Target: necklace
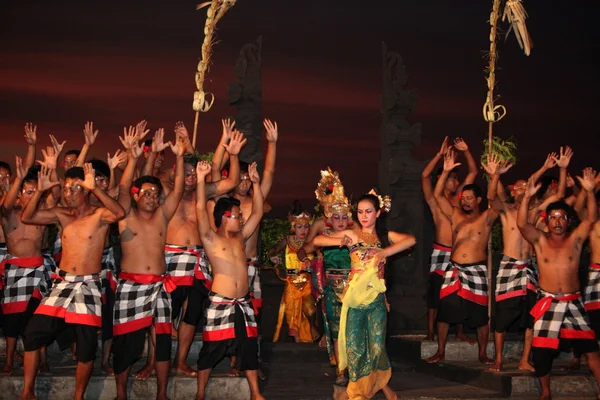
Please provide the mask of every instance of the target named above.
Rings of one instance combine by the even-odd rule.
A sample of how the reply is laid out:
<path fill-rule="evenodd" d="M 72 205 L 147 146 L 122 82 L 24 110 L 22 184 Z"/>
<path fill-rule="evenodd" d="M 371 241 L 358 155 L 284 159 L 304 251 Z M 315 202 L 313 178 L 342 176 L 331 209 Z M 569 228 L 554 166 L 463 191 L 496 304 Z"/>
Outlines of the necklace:
<path fill-rule="evenodd" d="M 298 237 L 294 235 L 292 236 L 288 236 L 287 239 L 287 243 L 291 250 L 296 251 L 300 249 L 302 247 L 304 240 L 297 238 Z"/>
<path fill-rule="evenodd" d="M 373 246 L 379 243 L 379 239 L 376 233 L 366 233 L 361 230 L 357 230 L 357 235 L 360 240 L 360 242 L 363 242 L 370 246 Z"/>

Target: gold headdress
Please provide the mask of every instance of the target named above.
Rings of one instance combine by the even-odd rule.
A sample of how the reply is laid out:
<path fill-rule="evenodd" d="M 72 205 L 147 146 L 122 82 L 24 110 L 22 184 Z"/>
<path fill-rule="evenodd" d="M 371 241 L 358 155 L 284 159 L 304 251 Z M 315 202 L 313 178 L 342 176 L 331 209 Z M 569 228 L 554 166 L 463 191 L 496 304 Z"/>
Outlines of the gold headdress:
<path fill-rule="evenodd" d="M 323 170 L 321 172 L 321 179 L 318 184 L 317 188 L 315 192 L 317 200 L 323 205 L 325 217 L 330 218 L 335 213 L 345 213 L 351 218 L 351 212 L 348 200 L 344 193 L 344 188 L 339 178 L 338 173 L 333 171 L 328 167 L 327 171 Z"/>
<path fill-rule="evenodd" d="M 377 197 L 379 201 L 379 208 L 386 212 L 386 213 L 390 211 L 392 203 L 391 199 L 389 195 L 387 195 L 383 197 L 379 194 L 373 189 L 371 189 L 368 193 L 368 194 L 373 195 Z"/>
<path fill-rule="evenodd" d="M 293 230 L 294 226 L 294 225 L 299 223 L 302 224 L 307 223 L 312 224 L 312 216 L 308 213 L 304 211 L 297 215 L 289 214 L 288 215 L 288 220 L 290 223 Z"/>

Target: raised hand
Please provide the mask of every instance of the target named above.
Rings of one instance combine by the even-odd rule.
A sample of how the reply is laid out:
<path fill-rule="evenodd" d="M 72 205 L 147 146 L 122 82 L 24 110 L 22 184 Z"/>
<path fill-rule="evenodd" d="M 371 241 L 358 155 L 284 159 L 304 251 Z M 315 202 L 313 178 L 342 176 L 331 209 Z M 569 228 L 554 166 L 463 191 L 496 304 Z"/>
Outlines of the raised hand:
<path fill-rule="evenodd" d="M 184 139 L 179 139 L 178 137 L 178 139 L 174 145 L 170 142 L 168 142 L 168 144 L 171 148 L 176 157 L 180 157 L 184 155 L 185 153 L 185 146 Z"/>
<path fill-rule="evenodd" d="M 572 149 L 568 146 L 564 147 L 566 148 L 560 147 L 560 157 L 558 158 L 554 157 L 554 160 L 559 168 L 567 168 L 570 162 L 571 156 L 572 158 L 573 153 Z"/>
<path fill-rule="evenodd" d="M 266 138 L 268 142 L 277 142 L 278 136 L 278 130 L 277 123 L 265 118 L 263 122 L 263 124 L 266 130 Z"/>
<path fill-rule="evenodd" d="M 196 170 L 197 182 L 203 182 L 208 174 L 210 174 L 211 168 L 211 166 L 209 162 L 205 160 L 197 162 Z"/>
<path fill-rule="evenodd" d="M 37 160 L 37 163 L 51 170 L 56 169 L 57 165 L 57 158 L 58 156 L 55 151 L 54 147 L 50 146 L 47 146 L 46 149 L 42 149 L 41 151 L 44 158 L 44 160 L 42 161 Z"/>
<path fill-rule="evenodd" d="M 526 197 L 530 197 L 534 195 L 540 188 L 542 184 L 539 184 L 535 185 L 535 183 L 533 179 L 529 178 L 526 185 L 525 195 Z"/>
<path fill-rule="evenodd" d="M 481 163 L 482 166 L 488 175 L 492 176 L 498 173 L 499 168 L 500 164 L 501 163 L 497 154 L 493 153 L 487 155 L 487 164 Z"/>
<path fill-rule="evenodd" d="M 41 169 L 38 173 L 38 183 L 37 190 L 41 193 L 51 188 L 60 184 L 60 182 L 56 181 L 51 181 L 51 170 L 46 167 L 42 165 Z"/>
<path fill-rule="evenodd" d="M 175 125 L 175 132 L 177 140 L 177 141 L 181 141 L 184 148 L 185 150 L 185 145 L 190 141 L 189 134 L 187 130 L 187 129 L 182 121 L 178 121 Z"/>
<path fill-rule="evenodd" d="M 143 147 L 141 143 L 136 143 L 129 149 L 133 158 L 136 159 L 140 157 L 142 155 L 143 151 Z"/>
<path fill-rule="evenodd" d="M 90 191 L 94 190 L 96 186 L 95 185 L 95 171 L 93 168 L 91 163 L 85 163 L 83 167 L 84 171 L 85 178 L 83 182 L 82 181 L 81 186 Z"/>
<path fill-rule="evenodd" d="M 468 146 L 465 141 L 461 138 L 456 138 L 454 141 L 454 147 L 458 150 L 464 152 L 468 150 L 469 149 Z"/>
<path fill-rule="evenodd" d="M 257 170 L 257 166 L 256 162 L 254 162 L 248 167 L 248 171 L 249 177 L 252 183 L 260 183 L 260 178 L 259 174 Z"/>
<path fill-rule="evenodd" d="M 507 161 L 501 161 L 498 167 L 498 174 L 502 175 L 503 174 L 505 173 L 513 167 L 513 164 Z"/>
<path fill-rule="evenodd" d="M 93 122 L 86 122 L 83 132 L 84 132 L 85 142 L 86 145 L 89 146 L 93 145 L 99 132 L 98 129 L 94 131 L 93 126 Z"/>
<path fill-rule="evenodd" d="M 450 148 L 444 156 L 444 163 L 443 167 L 444 171 L 449 171 L 462 164 L 460 163 L 456 163 L 455 160 L 456 155 L 454 151 Z"/>
<path fill-rule="evenodd" d="M 223 144 L 223 145 L 230 155 L 238 155 L 242 148 L 246 143 L 247 140 L 240 131 L 234 130 L 230 142 L 227 144 Z"/>
<path fill-rule="evenodd" d="M 113 170 L 119 166 L 121 164 L 125 163 L 127 160 L 127 154 L 119 149 L 113 154 L 115 155 L 111 157 L 110 153 L 107 153 L 107 163 L 110 169 Z"/>
<path fill-rule="evenodd" d="M 581 186 L 585 191 L 593 193 L 595 188 L 595 183 L 596 171 L 589 167 L 583 170 L 583 178 L 578 176 L 577 178 L 581 185 Z"/>
<path fill-rule="evenodd" d="M 123 145 L 123 147 L 127 150 L 129 150 L 137 144 L 138 140 L 137 140 L 135 127 L 131 126 L 128 127 L 130 128 L 123 128 L 124 135 L 121 138 L 119 135 L 119 139 Z"/>
<path fill-rule="evenodd" d="M 135 135 L 138 142 L 141 142 L 145 136 L 149 133 L 150 129 L 146 129 L 147 124 L 147 120 L 142 120 L 136 125 L 135 130 Z"/>
<path fill-rule="evenodd" d="M 54 135 L 51 134 L 49 135 L 51 143 L 54 149 L 56 155 L 58 159 L 58 157 L 62 151 L 66 142 L 67 141 L 64 141 L 61 143 L 58 142 Z"/>
<path fill-rule="evenodd" d="M 235 126 L 235 120 L 233 119 L 227 118 L 221 120 L 222 124 L 222 138 L 221 140 L 226 143 L 230 140 L 233 131 Z"/>
<path fill-rule="evenodd" d="M 37 136 L 36 134 L 37 128 L 38 127 L 32 124 L 34 123 L 26 123 L 25 128 L 25 132 L 24 136 L 26 141 L 29 145 L 35 145 Z"/>
<path fill-rule="evenodd" d="M 152 143 L 152 152 L 156 152 L 157 153 L 162 151 L 170 145 L 170 142 L 166 143 L 164 143 L 164 130 L 163 128 L 159 128 L 155 133 Z"/>
<path fill-rule="evenodd" d="M 546 169 L 550 169 L 554 167 L 556 164 L 557 153 L 553 152 L 549 154 L 548 155 L 544 164 L 544 168 Z"/>
<path fill-rule="evenodd" d="M 18 156 L 15 156 L 15 161 L 16 169 L 15 171 L 16 181 L 20 181 L 25 177 L 27 170 L 26 172 L 23 166 L 22 158 Z"/>
<path fill-rule="evenodd" d="M 575 182 L 571 175 L 569 174 L 567 174 L 566 182 L 566 186 L 569 188 L 571 188 L 575 186 Z"/>
<path fill-rule="evenodd" d="M 446 135 L 438 153 L 438 156 L 444 156 L 448 150 L 449 148 L 448 141 L 449 137 L 447 136 Z"/>

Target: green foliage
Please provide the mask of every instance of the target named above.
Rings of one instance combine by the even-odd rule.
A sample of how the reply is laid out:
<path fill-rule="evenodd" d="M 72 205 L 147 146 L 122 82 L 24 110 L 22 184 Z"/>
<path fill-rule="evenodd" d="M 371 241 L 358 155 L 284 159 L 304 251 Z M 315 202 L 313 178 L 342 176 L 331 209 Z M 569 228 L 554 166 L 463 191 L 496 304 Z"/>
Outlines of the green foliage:
<path fill-rule="evenodd" d="M 491 234 L 492 250 L 495 253 L 503 251 L 503 243 L 502 228 L 502 224 L 498 218 L 493 225 Z"/>
<path fill-rule="evenodd" d="M 197 150 L 196 151 L 196 156 L 200 158 L 200 160 L 205 161 L 212 163 L 212 159 L 214 155 L 214 152 L 209 152 L 202 154 Z"/>
<path fill-rule="evenodd" d="M 287 220 L 279 219 L 265 219 L 261 222 L 260 237 L 262 245 L 261 257 L 262 261 L 262 266 L 271 266 L 273 265 L 269 259 L 268 255 L 268 251 L 273 248 L 283 239 L 288 235 L 289 235 L 290 225 Z"/>
<path fill-rule="evenodd" d="M 492 152 L 498 155 L 501 161 L 507 161 L 515 165 L 517 161 L 516 150 L 517 152 L 517 139 L 513 136 L 505 140 L 495 135 L 492 139 Z M 489 140 L 486 138 L 483 142 L 484 146 L 484 150 L 481 156 L 481 161 L 483 164 L 487 164 L 487 159 L 489 147 Z M 484 172 L 484 174 L 487 179 L 487 175 Z"/>

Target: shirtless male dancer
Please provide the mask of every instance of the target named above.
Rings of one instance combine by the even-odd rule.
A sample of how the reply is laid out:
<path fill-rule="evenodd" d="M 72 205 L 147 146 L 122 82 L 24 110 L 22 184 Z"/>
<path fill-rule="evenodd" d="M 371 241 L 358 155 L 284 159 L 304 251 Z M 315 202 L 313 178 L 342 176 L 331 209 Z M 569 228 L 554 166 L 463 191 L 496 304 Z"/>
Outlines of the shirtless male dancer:
<path fill-rule="evenodd" d="M 481 190 L 477 185 L 464 185 L 460 198 L 460 208 L 453 206 L 443 193 L 444 187 L 451 171 L 461 163 L 455 163 L 455 153 L 450 149 L 445 155 L 443 171 L 435 187 L 434 195 L 442 213 L 450 219 L 453 233 L 453 244 L 450 264 L 445 272 L 440 294 L 440 299 L 437 317 L 438 323 L 438 351 L 428 359 L 428 363 L 435 363 L 444 359 L 449 326 L 452 323 L 464 323 L 477 329 L 477 338 L 479 349 L 479 361 L 486 364 L 492 363 L 485 353 L 489 334 L 488 317 L 488 286 L 486 252 L 488 240 L 494 222 L 499 214 L 490 209 L 480 212 Z"/>
<path fill-rule="evenodd" d="M 106 235 L 109 225 L 124 217 L 126 213 L 119 203 L 96 187 L 94 172 L 90 164 L 85 164 L 83 168 L 75 167 L 66 172 L 63 193 L 67 207 L 55 207 L 44 211 L 37 206 L 45 191 L 60 183 L 50 181 L 50 172 L 43 168 L 38 177 L 38 186 L 22 214 L 21 219 L 26 224 L 44 225 L 59 223 L 62 228 L 63 255 L 59 266 L 58 277 L 50 294 L 43 298 L 25 331 L 24 338 L 24 384 L 21 399 L 35 399 L 34 388 L 40 348 L 49 344 L 65 329 L 75 330 L 77 353 L 76 386 L 74 398 L 78 400 L 83 398 L 92 371 L 97 345 L 97 332 L 101 325 L 101 286 L 100 277 L 102 252 Z M 103 208 L 90 207 L 88 198 L 91 192 L 104 204 Z"/>
<path fill-rule="evenodd" d="M 16 156 L 16 178 L 4 199 L 0 211 L 2 227 L 6 234 L 8 252 L 0 268 L 4 270 L 4 293 L 1 300 L 4 317 L 4 332 L 7 344 L 6 353 L 6 361 L 0 373 L 12 375 L 13 369 L 13 363 L 15 354 L 17 337 L 22 336 L 29 321 L 33 315 L 43 296 L 49 292 L 50 280 L 49 270 L 45 265 L 42 253 L 42 245 L 45 230 L 44 226 L 27 225 L 21 222 L 21 214 L 37 189 L 39 168 L 31 168 L 26 172 L 23 167 L 21 158 Z M 56 159 L 53 154 L 48 154 L 43 150 L 45 157 L 43 162 L 44 168 L 48 166 L 54 181 L 58 180 L 55 172 L 56 164 Z M 41 352 L 40 373 L 50 373 L 47 365 L 45 347 Z M 54 196 L 50 195 L 45 198 L 43 208 L 50 208 L 55 206 L 57 202 Z"/>
<path fill-rule="evenodd" d="M 165 249 L 165 255 L 168 271 L 178 288 L 171 294 L 173 308 L 172 317 L 174 321 L 178 315 L 183 314 L 178 329 L 178 343 L 176 355 L 172 367 L 175 372 L 188 375 L 196 375 L 196 371 L 187 364 L 186 359 L 194 337 L 197 324 L 202 315 L 202 302 L 196 301 L 191 301 L 191 307 L 184 308 L 191 291 L 203 292 L 205 285 L 209 285 L 208 266 L 201 239 L 198 233 L 196 214 L 196 165 L 199 160 L 193 154 L 185 154 L 184 159 L 185 174 L 184 193 L 174 216 L 168 224 Z M 236 162 L 232 162 L 230 173 L 226 179 L 206 184 L 206 197 L 210 199 L 228 192 L 235 188 L 239 183 L 239 165 L 237 161 L 237 154 L 246 141 L 241 133 L 237 132 L 232 135 L 230 143 L 222 146 L 228 151 L 236 152 Z M 149 356 L 147 365 L 135 376 L 141 379 L 146 379 L 153 371 L 152 357 Z M 177 136 L 183 140 L 189 136 L 183 123 L 178 123 L 175 128 Z M 168 182 L 162 181 L 166 196 L 170 191 L 171 186 Z M 158 143 L 152 150 L 162 151 L 164 145 Z M 148 157 L 148 164 L 153 165 L 153 157 Z"/>
<path fill-rule="evenodd" d="M 204 400 L 206 387 L 212 370 L 231 350 L 235 353 L 239 370 L 245 371 L 251 393 L 251 400 L 264 400 L 259 391 L 258 382 L 258 344 L 257 340 L 258 330 L 248 290 L 248 270 L 244 243 L 257 229 L 263 214 L 263 200 L 259 176 L 254 162 L 249 168 L 249 175 L 253 185 L 252 213 L 243 225 L 239 200 L 230 198 L 221 198 L 215 206 L 214 215 L 217 231 L 211 229 L 206 209 L 205 178 L 210 172 L 211 168 L 207 162 L 199 162 L 197 168 L 197 207 L 198 229 L 212 267 L 213 281 L 209 297 L 210 303 L 205 311 L 205 323 L 203 335 L 203 346 L 198 359 L 198 388 L 196 400 Z M 233 165 L 237 160 L 237 154 L 230 153 Z"/>
<path fill-rule="evenodd" d="M 439 301 L 439 296 L 445 270 L 449 264 L 452 247 L 452 231 L 450 220 L 442 213 L 433 193 L 431 176 L 437 163 L 442 160 L 445 154 L 453 146 L 448 144 L 448 137 L 445 137 L 439 152 L 427 165 L 422 173 L 422 187 L 424 198 L 430 209 L 435 227 L 435 240 L 431 257 L 427 295 L 428 311 L 427 331 L 426 340 L 433 341 L 435 337 L 435 323 Z M 458 206 L 458 194 L 464 185 L 471 184 L 475 181 L 478 171 L 475 161 L 465 141 L 457 137 L 454 143 L 455 148 L 465 153 L 469 170 L 468 174 L 462 184 L 459 182 L 458 175 L 454 170 L 450 172 L 444 188 L 444 195 L 454 206 Z M 474 340 L 462 333 L 462 324 L 458 324 L 456 338 L 473 344 Z"/>
<path fill-rule="evenodd" d="M 540 299 L 531 312 L 534 318 L 534 327 L 532 349 L 535 371 L 541 382 L 542 392 L 540 399 L 551 399 L 550 382 L 550 375 L 553 359 L 557 354 L 560 341 L 567 340 L 575 351 L 586 354 L 589 368 L 600 386 L 600 352 L 594 331 L 590 326 L 590 322 L 581 297 L 579 276 L 578 272 L 582 248 L 597 218 L 597 207 L 594 194 L 594 172 L 585 169 L 583 178 L 577 177 L 582 187 L 586 192 L 587 216 L 572 232 L 568 231 L 570 219 L 567 205 L 561 201 L 550 204 L 546 210 L 547 233 L 538 229 L 528 221 L 528 202 L 540 187 L 530 178 L 527 184 L 525 195 L 518 212 L 517 221 L 518 227 L 525 239 L 534 247 L 539 271 L 539 291 Z"/>
<path fill-rule="evenodd" d="M 138 177 L 131 187 L 137 160 L 142 153 L 142 149 L 136 142 L 135 134 L 131 132 L 121 139 L 129 157 L 119 191 L 119 202 L 126 211 L 126 217 L 119 222 L 119 230 L 123 255 L 114 306 L 114 366 L 117 388 L 117 400 L 127 399 L 127 383 L 131 366 L 136 361 L 143 349 L 146 331 L 150 328 L 152 339 L 155 345 L 155 368 L 157 372 L 157 399 L 166 400 L 171 351 L 171 300 L 169 292 L 175 287 L 167 274 L 164 253 L 167 225 L 174 214 L 183 195 L 184 173 L 183 157 L 185 146 L 180 142 L 170 146 L 176 157 L 176 166 L 174 188 L 161 203 L 162 186 L 158 178 L 151 176 Z M 131 207 L 131 197 L 137 203 L 135 208 Z"/>

